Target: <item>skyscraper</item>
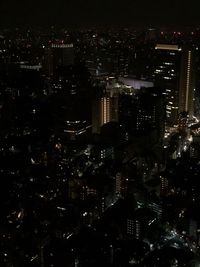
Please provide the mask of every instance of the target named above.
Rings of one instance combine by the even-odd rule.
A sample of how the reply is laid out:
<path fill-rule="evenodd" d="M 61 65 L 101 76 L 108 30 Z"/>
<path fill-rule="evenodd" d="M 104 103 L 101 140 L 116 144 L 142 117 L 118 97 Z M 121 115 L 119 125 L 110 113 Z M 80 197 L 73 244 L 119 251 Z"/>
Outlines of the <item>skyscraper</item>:
<path fill-rule="evenodd" d="M 127 94 L 119 94 L 119 122 L 125 130 L 125 132 L 132 136 L 142 136 L 149 135 L 149 137 L 152 132 L 156 142 L 163 138 L 164 131 L 165 109 L 165 105 L 162 93 L 158 88 L 145 88 L 137 90 L 133 93 Z"/>
<path fill-rule="evenodd" d="M 65 67 L 74 64 L 74 51 L 73 44 L 52 44 L 51 47 L 53 51 L 53 65 L 56 67 Z"/>
<path fill-rule="evenodd" d="M 60 43 L 56 44 L 52 43 L 50 47 L 46 48 L 45 47 L 44 64 L 44 69 L 47 74 L 51 76 L 55 73 L 56 69 L 60 67 L 66 67 L 74 64 L 74 51 L 73 44 L 66 44 Z"/>
<path fill-rule="evenodd" d="M 190 117 L 193 115 L 194 111 L 194 101 L 193 103 L 195 85 L 194 56 L 194 52 L 192 49 L 188 48 L 183 48 L 182 52 L 181 65 L 181 72 L 179 90 L 179 112 L 184 112 L 184 111 L 188 112 L 188 113 Z"/>
<path fill-rule="evenodd" d="M 163 89 L 166 97 L 166 121 L 169 126 L 173 126 L 176 122 L 178 117 L 178 114 L 185 111 L 191 116 L 193 115 L 193 103 L 194 81 L 194 61 L 193 50 L 186 46 L 182 46 L 167 44 L 157 44 L 155 48 L 156 49 L 154 74 L 155 80 L 155 85 Z"/>

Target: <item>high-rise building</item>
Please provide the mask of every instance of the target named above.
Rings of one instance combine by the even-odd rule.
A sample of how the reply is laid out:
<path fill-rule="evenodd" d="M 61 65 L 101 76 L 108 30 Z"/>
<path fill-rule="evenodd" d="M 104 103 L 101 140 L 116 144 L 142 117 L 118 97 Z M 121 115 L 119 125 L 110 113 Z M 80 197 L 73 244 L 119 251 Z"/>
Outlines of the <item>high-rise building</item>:
<path fill-rule="evenodd" d="M 166 97 L 166 121 L 169 126 L 173 126 L 177 122 L 178 114 L 185 111 L 191 116 L 193 115 L 193 103 L 194 81 L 194 59 L 193 50 L 185 46 L 181 46 L 173 44 L 157 44 L 155 48 L 156 49 L 155 62 L 154 76 L 155 80 L 155 85 L 163 89 Z"/>
<path fill-rule="evenodd" d="M 44 71 L 50 76 L 54 74 L 57 68 L 62 67 L 66 67 L 74 64 L 74 49 L 73 44 L 68 44 L 60 43 L 56 44 L 52 43 L 51 46 L 45 49 L 44 62 Z"/>
<path fill-rule="evenodd" d="M 108 97 L 102 97 L 100 101 L 101 111 L 100 120 L 100 124 L 102 125 L 107 123 L 110 122 L 111 117 L 110 110 L 110 98 Z"/>
<path fill-rule="evenodd" d="M 144 88 L 146 89 L 137 90 L 133 93 L 127 94 L 119 94 L 119 121 L 120 125 L 122 125 L 125 130 L 129 135 L 134 136 L 149 135 L 154 132 L 154 137 L 156 141 L 162 140 L 164 133 L 165 108 L 164 98 L 158 88 Z"/>
<path fill-rule="evenodd" d="M 18 96 L 26 95 L 33 96 L 40 95 L 44 93 L 43 89 L 44 89 L 43 83 L 43 79 L 41 73 L 41 65 L 33 65 L 26 63 L 25 64 L 21 64 L 20 63 L 19 68 L 17 71 L 18 83 L 17 88 L 18 86 Z"/>
<path fill-rule="evenodd" d="M 186 111 L 190 117 L 194 114 L 194 96 L 195 82 L 194 57 L 194 52 L 192 49 L 185 47 L 187 48 L 183 48 L 182 52 L 181 65 L 181 70 L 179 96 L 179 113 L 182 112 Z"/>
<path fill-rule="evenodd" d="M 107 95 L 104 95 L 94 100 L 93 105 L 93 131 L 94 133 L 98 133 L 100 131 L 100 127 L 107 123 L 111 122 L 112 121 L 117 121 L 118 117 L 118 98 L 115 96 L 112 97 Z"/>
<path fill-rule="evenodd" d="M 52 44 L 51 47 L 53 51 L 53 65 L 56 67 L 65 67 L 74 64 L 74 51 L 73 44 Z"/>

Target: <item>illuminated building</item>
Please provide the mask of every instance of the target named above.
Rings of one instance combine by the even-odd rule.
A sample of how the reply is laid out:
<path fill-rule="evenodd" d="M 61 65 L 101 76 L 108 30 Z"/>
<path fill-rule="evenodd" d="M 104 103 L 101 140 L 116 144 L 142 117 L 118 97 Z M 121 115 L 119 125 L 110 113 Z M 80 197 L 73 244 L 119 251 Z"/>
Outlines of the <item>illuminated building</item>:
<path fill-rule="evenodd" d="M 101 109 L 100 122 L 101 126 L 104 124 L 108 123 L 108 121 L 109 123 L 111 118 L 110 109 L 110 98 L 108 97 L 102 97 L 101 100 Z"/>
<path fill-rule="evenodd" d="M 182 52 L 181 67 L 180 85 L 179 94 L 179 113 L 182 112 L 188 112 L 188 114 L 191 118 L 194 114 L 194 99 L 195 81 L 194 60 L 194 53 L 192 49 L 188 48 L 184 48 Z"/>
<path fill-rule="evenodd" d="M 106 95 L 96 99 L 93 103 L 93 112 L 92 110 L 93 116 L 93 132 L 99 133 L 100 131 L 101 126 L 112 121 L 117 121 L 118 119 L 118 98 L 114 96 L 115 97 L 106 96 Z"/>
<path fill-rule="evenodd" d="M 178 114 L 185 111 L 191 116 L 193 115 L 193 103 L 194 81 L 194 69 L 193 50 L 187 47 L 169 44 L 157 44 L 155 48 L 156 50 L 154 75 L 155 79 L 155 85 L 163 89 L 164 89 L 164 94 L 166 97 L 166 121 L 169 126 L 173 126 L 177 122 Z"/>

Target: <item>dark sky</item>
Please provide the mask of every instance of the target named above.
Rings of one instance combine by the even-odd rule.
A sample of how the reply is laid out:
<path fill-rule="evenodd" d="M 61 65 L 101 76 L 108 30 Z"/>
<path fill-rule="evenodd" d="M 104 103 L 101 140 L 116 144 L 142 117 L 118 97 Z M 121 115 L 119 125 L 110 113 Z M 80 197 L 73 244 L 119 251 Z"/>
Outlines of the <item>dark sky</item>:
<path fill-rule="evenodd" d="M 62 25 L 79 27 L 89 25 L 123 25 L 141 26 L 152 25 L 164 26 L 171 25 L 184 25 L 188 26 L 200 23 L 200 0 L 151 0 L 86 0 L 39 0 L 0 0 L 0 27 L 5 26 L 36 25 L 41 26 L 54 25 Z"/>

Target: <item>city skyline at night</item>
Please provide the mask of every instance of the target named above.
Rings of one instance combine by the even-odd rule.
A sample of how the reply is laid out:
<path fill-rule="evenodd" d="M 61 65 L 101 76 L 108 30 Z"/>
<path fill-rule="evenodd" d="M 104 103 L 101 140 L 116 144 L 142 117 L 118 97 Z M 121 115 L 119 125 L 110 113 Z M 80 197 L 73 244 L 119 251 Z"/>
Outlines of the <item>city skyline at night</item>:
<path fill-rule="evenodd" d="M 122 2 L 111 0 L 107 1 L 76 0 L 51 2 L 34 0 L 17 2 L 1 0 L 0 5 L 0 223 L 0 267 L 196 267 L 200 266 L 200 65 L 200 19 L 199 12 L 200 4 L 196 1 L 164 1 L 126 0 Z"/>

